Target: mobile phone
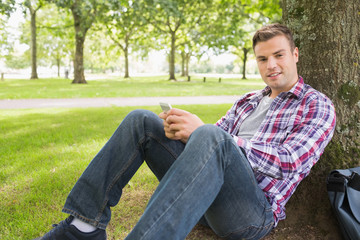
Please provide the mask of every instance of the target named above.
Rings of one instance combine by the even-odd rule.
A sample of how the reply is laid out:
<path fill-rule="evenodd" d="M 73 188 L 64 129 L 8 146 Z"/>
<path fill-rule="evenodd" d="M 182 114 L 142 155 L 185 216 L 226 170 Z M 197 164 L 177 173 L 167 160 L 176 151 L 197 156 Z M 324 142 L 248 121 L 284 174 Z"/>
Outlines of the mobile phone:
<path fill-rule="evenodd" d="M 160 105 L 162 109 L 165 113 L 171 109 L 172 108 L 170 104 L 168 103 L 160 102 Z"/>

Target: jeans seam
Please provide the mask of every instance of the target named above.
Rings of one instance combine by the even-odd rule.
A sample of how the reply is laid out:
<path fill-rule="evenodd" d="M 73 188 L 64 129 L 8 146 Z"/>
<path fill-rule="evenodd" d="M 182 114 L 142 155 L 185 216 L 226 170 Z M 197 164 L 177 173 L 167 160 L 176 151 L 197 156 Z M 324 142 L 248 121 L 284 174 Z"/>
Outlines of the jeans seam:
<path fill-rule="evenodd" d="M 259 205 L 260 205 L 264 208 L 266 212 L 271 212 L 269 211 L 273 212 L 272 208 L 268 200 L 267 199 L 265 194 L 264 193 L 265 199 L 266 202 L 260 202 L 259 199 L 257 200 Z M 255 175 L 254 177 L 255 181 L 251 181 L 253 185 L 254 185 L 259 188 L 260 188 L 257 181 Z M 248 163 L 251 170 L 252 168 L 246 155 L 244 154 L 245 158 Z M 247 170 L 247 172 L 249 175 L 253 174 L 254 176 L 254 173 L 249 170 Z M 233 144 L 238 147 L 236 143 L 234 141 Z M 268 204 L 268 205 L 266 204 L 267 202 Z"/>
<path fill-rule="evenodd" d="M 137 146 L 134 152 L 127 163 L 122 169 L 122 171 L 117 174 L 113 179 L 109 185 L 105 193 L 105 198 L 103 203 L 95 219 L 98 222 L 100 222 L 102 216 L 105 208 L 109 200 L 109 193 L 112 189 L 114 185 L 118 182 L 120 178 L 123 174 L 129 167 L 133 162 L 137 155 L 137 151 L 145 140 L 146 139 L 144 135 L 143 137 L 139 139 Z"/>
<path fill-rule="evenodd" d="M 192 183 L 195 182 L 195 181 L 199 175 L 203 170 L 209 161 L 210 161 L 211 157 L 209 157 L 206 162 L 205 162 L 203 166 L 198 172 L 191 182 L 188 184 L 187 188 L 183 190 L 181 194 L 177 196 L 177 197 L 173 202 L 159 217 L 149 228 L 143 235 L 141 238 L 142 240 L 153 228 L 153 227 L 165 214 L 178 200 L 187 190 Z M 220 142 L 222 142 L 225 140 L 223 139 L 218 142 L 218 144 L 214 148 L 209 156 L 211 156 L 214 154 L 214 150 L 217 149 L 220 144 Z"/>

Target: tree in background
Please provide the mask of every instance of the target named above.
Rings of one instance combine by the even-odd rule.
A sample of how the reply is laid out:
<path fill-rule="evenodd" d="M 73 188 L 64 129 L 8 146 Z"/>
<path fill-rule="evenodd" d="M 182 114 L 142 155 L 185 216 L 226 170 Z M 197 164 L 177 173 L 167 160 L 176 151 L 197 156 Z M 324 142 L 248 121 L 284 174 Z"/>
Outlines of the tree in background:
<path fill-rule="evenodd" d="M 134 50 L 141 45 L 145 46 L 152 40 L 146 39 L 148 34 L 147 32 L 148 26 L 143 16 L 146 11 L 144 4 L 142 0 L 136 1 L 128 1 L 108 0 L 106 4 L 108 9 L 107 13 L 102 17 L 101 21 L 106 27 L 106 32 L 116 45 L 123 51 L 125 60 L 125 71 L 124 78 L 129 78 L 129 54 L 130 48 Z"/>
<path fill-rule="evenodd" d="M 10 51 L 11 47 L 11 45 L 8 40 L 9 33 L 5 29 L 7 22 L 8 18 L 10 15 L 12 11 L 14 11 L 15 0 L 6 0 L 0 2 L 0 56 L 5 56 Z"/>
<path fill-rule="evenodd" d="M 104 0 L 65 0 L 67 1 L 59 0 L 49 0 L 60 7 L 71 10 L 74 19 L 75 37 L 75 46 L 74 69 L 74 79 L 72 83 L 87 83 L 85 79 L 84 72 L 84 46 L 86 34 L 96 20 L 97 15 L 101 15 L 104 7 Z"/>
<path fill-rule="evenodd" d="M 252 50 L 252 45 L 251 38 L 254 32 L 261 26 L 267 23 L 279 21 L 281 16 L 281 9 L 279 4 L 279 0 L 271 0 L 267 1 L 263 0 L 256 1 L 250 0 L 222 0 L 217 3 L 216 11 L 214 11 L 210 27 L 204 32 L 206 41 L 206 44 L 218 54 L 229 51 L 238 57 L 242 62 L 242 69 L 243 79 L 246 79 L 246 66 L 248 55 Z"/>
<path fill-rule="evenodd" d="M 54 3 L 62 9 L 62 14 L 57 14 L 54 5 L 47 4 L 36 12 L 49 12 L 48 16 L 41 19 L 37 16 L 39 25 L 36 35 L 41 43 L 36 45 L 37 58 L 57 65 L 60 73 L 61 58 L 64 54 L 66 59 L 72 52 L 71 48 L 75 49 L 73 56 L 74 74 L 74 83 L 86 83 L 84 72 L 84 46 L 93 46 L 87 53 L 110 54 L 110 47 L 90 44 L 84 45 L 89 28 L 93 29 L 90 33 L 93 34 L 97 31 L 105 30 L 107 36 L 111 37 L 124 54 L 125 60 L 125 77 L 129 76 L 129 62 L 128 58 L 131 53 L 139 53 L 145 56 L 150 50 L 162 48 L 167 50 L 169 58 L 169 79 L 175 79 L 175 63 L 181 59 L 182 64 L 182 75 L 187 76 L 189 72 L 189 62 L 191 57 L 200 58 L 204 53 L 212 51 L 217 54 L 232 51 L 242 58 L 244 68 L 246 67 L 246 62 L 250 47 L 250 36 L 254 30 L 256 24 L 262 24 L 279 13 L 278 0 L 265 1 L 243 0 L 208 0 L 204 1 L 190 0 L 175 1 L 159 0 L 142 0 L 136 1 L 118 0 L 103 0 L 99 1 L 91 0 L 38 0 L 34 1 L 26 0 L 33 8 L 35 3 L 41 3 L 45 1 Z M 73 31 L 69 31 L 68 17 L 62 17 L 72 15 Z M 93 66 L 99 57 L 87 60 L 87 66 Z M 108 63 L 111 66 L 114 62 L 112 58 L 101 61 L 101 65 Z M 71 38 L 76 40 L 73 46 L 68 43 Z M 57 22 L 53 20 L 56 16 L 60 17 Z M 243 74 L 247 73 L 246 69 L 242 69 Z M 64 50 L 64 42 L 67 49 Z M 94 49 L 101 46 L 102 49 Z M 101 66 L 102 70 L 107 67 Z M 96 29 L 92 28 L 96 24 Z"/>
<path fill-rule="evenodd" d="M 58 8 L 52 4 L 45 4 L 37 13 L 37 20 L 38 22 L 37 27 L 36 40 L 37 44 L 36 53 L 37 65 L 42 66 L 57 66 L 58 72 L 58 77 L 60 77 L 60 69 L 65 60 L 70 61 L 73 57 L 74 42 L 71 40 L 74 39 L 73 22 L 72 16 L 68 12 Z M 21 27 L 21 33 L 20 39 L 21 43 L 27 44 L 31 41 L 32 35 L 28 25 L 30 25 L 27 19 Z M 21 58 L 26 61 L 31 61 L 31 54 L 28 49 Z"/>
<path fill-rule="evenodd" d="M 176 80 L 175 75 L 175 57 L 177 45 L 177 40 L 179 39 L 181 30 L 185 34 L 198 25 L 205 24 L 203 21 L 203 16 L 211 9 L 212 1 L 208 0 L 204 1 L 190 0 L 174 1 L 176 0 L 146 0 L 147 8 L 150 13 L 147 21 L 152 24 L 157 31 L 162 34 L 166 42 L 170 42 L 169 53 L 169 80 Z"/>
<path fill-rule="evenodd" d="M 180 33 L 178 39 L 178 44 L 177 48 L 179 49 L 179 54 L 181 58 L 181 76 L 189 76 L 189 69 L 190 61 L 191 57 L 195 57 L 199 60 L 208 50 L 209 52 L 209 48 L 206 44 L 206 41 L 204 32 L 208 31 L 208 29 L 212 27 L 211 24 L 212 20 L 213 12 L 216 12 L 216 4 L 207 4 L 207 11 L 202 13 L 201 14 L 201 24 L 194 24 L 190 21 L 187 21 L 186 25 Z"/>
<path fill-rule="evenodd" d="M 114 44 L 110 38 L 105 31 L 100 31 L 101 27 L 95 26 L 89 30 L 89 36 L 85 44 L 84 57 L 85 62 L 84 63 L 86 68 L 91 70 L 92 73 L 97 72 L 101 72 L 105 73 L 110 68 L 113 72 L 115 69 L 120 70 L 121 65 L 119 59 L 121 55 L 122 50 L 120 50 L 118 46 Z"/>
<path fill-rule="evenodd" d="M 30 79 L 38 79 L 37 68 L 37 45 L 36 40 L 37 36 L 36 19 L 36 15 L 38 10 L 44 5 L 44 1 L 42 0 L 25 0 L 23 4 L 29 10 L 31 21 L 31 43 L 30 47 L 31 51 L 31 75 Z"/>
<path fill-rule="evenodd" d="M 12 47 L 10 41 L 8 41 L 8 38 L 10 34 L 5 29 L 8 18 L 9 17 L 11 12 L 14 10 L 14 6 L 15 2 L 14 0 L 10 0 L 10 1 L 5 0 L 0 2 L 0 57 L 8 56 L 10 52 Z M 4 80 L 3 70 L 1 69 L 0 68 L 1 80 Z"/>
<path fill-rule="evenodd" d="M 44 6 L 43 11 L 39 12 L 38 18 L 40 23 L 38 27 L 39 29 L 38 35 L 39 39 L 39 46 L 41 54 L 41 59 L 47 62 L 43 64 L 46 65 L 57 66 L 57 76 L 60 77 L 61 65 L 65 65 L 69 63 L 72 59 L 74 55 L 74 41 L 71 40 L 74 39 L 73 20 L 68 12 L 61 9 L 55 7 L 51 4 L 46 5 L 48 6 Z M 69 72 L 66 66 L 65 72 Z"/>
<path fill-rule="evenodd" d="M 290 201 L 287 208 L 290 218 L 288 225 L 299 231 L 295 226 L 300 223 L 307 222 L 325 235 L 340 239 L 336 232 L 335 219 L 331 214 L 331 207 L 327 198 L 325 182 L 326 177 L 332 169 L 360 166 L 360 52 L 360 5 L 358 0 L 336 0 L 332 1 L 320 0 L 316 1 L 308 0 L 295 1 L 289 0 L 282 1 L 284 23 L 293 30 L 296 44 L 299 48 L 300 59 L 298 65 L 300 74 L 308 84 L 328 95 L 335 105 L 337 117 L 337 126 L 333 139 L 325 150 L 324 154 L 307 179 L 302 183 L 294 196 Z"/>

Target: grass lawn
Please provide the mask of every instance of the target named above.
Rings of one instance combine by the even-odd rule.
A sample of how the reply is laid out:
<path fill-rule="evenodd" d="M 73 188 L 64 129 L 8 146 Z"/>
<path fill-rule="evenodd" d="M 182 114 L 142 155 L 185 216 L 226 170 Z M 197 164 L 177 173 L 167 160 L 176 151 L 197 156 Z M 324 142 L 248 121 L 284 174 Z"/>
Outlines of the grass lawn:
<path fill-rule="evenodd" d="M 27 239 L 32 239 L 41 235 L 50 230 L 53 223 L 57 223 L 67 216 L 60 212 L 67 195 L 78 178 L 91 160 L 104 144 L 127 113 L 136 108 L 132 107 L 110 107 L 104 108 L 70 109 L 63 108 L 57 109 L 0 110 L 0 117 L 0 239 L 4 240 Z M 120 203 L 113 210 L 113 217 L 108 230 L 108 239 L 123 239 L 135 224 L 143 211 L 149 198 L 157 185 L 157 180 L 144 164 L 125 189 Z M 226 113 L 231 104 L 221 104 L 223 105 L 178 106 L 196 114 L 207 123 L 213 123 Z M 203 230 L 199 231 L 194 230 L 187 239 L 218 239 L 211 234 Z M 76 92 L 83 87 L 99 86 L 103 83 L 99 81 L 85 86 L 65 85 L 69 88 L 77 88 Z M 160 82 L 159 84 L 170 85 L 174 83 L 173 92 L 181 83 Z M 24 95 L 13 95 L 14 98 L 32 97 L 30 91 Z M 34 91 L 37 81 L 54 81 L 65 82 L 64 80 L 38 80 L 32 81 Z M 158 113 L 161 109 L 157 106 L 145 108 Z M 7 83 L 9 88 L 12 83 L 20 83 L 21 80 L 1 83 L 2 87 Z M 127 81 L 119 81 L 119 86 L 126 85 Z M 65 94 L 57 97 L 71 97 Z M 7 99 L 9 93 L 5 93 Z M 7 92 L 1 89 L 2 93 Z"/>
<path fill-rule="evenodd" d="M 178 81 L 168 81 L 168 76 L 157 76 L 155 77 L 138 77 L 125 80 L 123 78 L 102 80 L 89 80 L 87 84 L 71 84 L 71 80 L 60 78 L 41 79 L 35 80 L 23 79 L 19 80 L 7 79 L 4 81 L 0 81 L 0 99 L 20 99 L 43 98 L 80 98 L 103 97 L 128 97 L 151 96 L 178 96 L 223 95 L 240 95 L 258 89 L 262 89 L 265 85 L 261 79 L 247 79 L 249 80 L 223 78 L 220 84 L 217 78 L 208 78 L 204 84 L 202 77 L 194 78 L 189 82 L 184 79 L 178 78 Z"/>

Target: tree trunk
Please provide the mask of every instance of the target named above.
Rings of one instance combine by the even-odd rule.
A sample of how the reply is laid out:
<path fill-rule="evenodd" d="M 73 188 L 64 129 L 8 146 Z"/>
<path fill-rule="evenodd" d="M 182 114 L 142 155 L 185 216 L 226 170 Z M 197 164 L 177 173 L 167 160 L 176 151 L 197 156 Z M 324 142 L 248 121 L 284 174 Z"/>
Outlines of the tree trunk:
<path fill-rule="evenodd" d="M 73 79 L 72 83 L 87 83 L 85 79 L 84 72 L 83 53 L 84 44 L 85 40 L 85 36 L 80 32 L 76 32 L 76 47 L 74 65 L 74 81 Z"/>
<path fill-rule="evenodd" d="M 123 49 L 125 57 L 125 73 L 124 78 L 128 78 L 130 77 L 129 74 L 129 61 L 128 57 L 129 53 L 129 42 L 130 34 L 128 33 L 125 38 L 125 45 Z M 121 45 L 120 46 L 121 48 Z"/>
<path fill-rule="evenodd" d="M 191 56 L 191 52 L 190 52 L 186 54 L 185 61 L 185 76 L 187 76 L 188 78 L 189 74 L 189 65 Z"/>
<path fill-rule="evenodd" d="M 128 49 L 127 44 L 124 50 L 125 60 L 125 73 L 124 78 L 128 78 L 130 77 L 129 74 L 129 64 L 128 53 Z"/>
<path fill-rule="evenodd" d="M 75 8 L 71 8 L 74 20 L 76 48 L 75 49 L 74 70 L 74 78 L 72 82 L 73 83 L 87 83 L 85 79 L 84 73 L 84 69 L 83 52 L 86 33 L 88 29 L 88 28 L 82 26 L 81 17 L 79 14 L 82 14 Z"/>
<path fill-rule="evenodd" d="M 186 76 L 185 71 L 186 54 L 184 51 L 183 51 L 181 51 L 181 75 L 182 77 Z"/>
<path fill-rule="evenodd" d="M 245 48 L 243 48 L 243 64 L 242 75 L 242 79 L 246 79 L 246 67 L 247 59 L 247 55 L 249 51 L 249 49 Z"/>
<path fill-rule="evenodd" d="M 322 234 L 322 240 L 326 236 L 336 239 L 340 239 L 340 233 L 327 196 L 326 187 L 326 177 L 332 169 L 360 166 L 360 117 L 360 75 L 359 70 L 360 40 L 360 19 L 359 15 L 360 9 L 359 0 L 335 0 L 331 1 L 323 0 L 314 1 L 310 0 L 282 0 L 283 20 L 293 31 L 296 44 L 299 48 L 299 74 L 304 77 L 305 82 L 327 95 L 335 105 L 337 117 L 337 126 L 333 139 L 326 149 L 320 160 L 315 166 L 308 177 L 299 186 L 296 192 L 287 205 L 287 220 L 279 224 L 279 228 L 293 229 L 294 233 L 301 233 L 305 226 L 312 226 L 313 230 Z M 292 233 L 286 231 L 288 235 Z"/>
<path fill-rule="evenodd" d="M 176 36 L 175 32 L 172 32 L 171 35 L 171 46 L 169 66 L 169 72 L 170 76 L 169 80 L 176 80 L 175 75 L 175 60 L 176 44 L 175 46 L 176 40 Z"/>
<path fill-rule="evenodd" d="M 61 59 L 59 58 L 56 59 L 57 67 L 57 73 L 58 77 L 60 77 L 60 73 Z"/>
<path fill-rule="evenodd" d="M 37 52 L 36 33 L 36 11 L 32 9 L 30 9 L 31 19 L 31 78 L 29 79 L 38 79 L 37 68 Z"/>

